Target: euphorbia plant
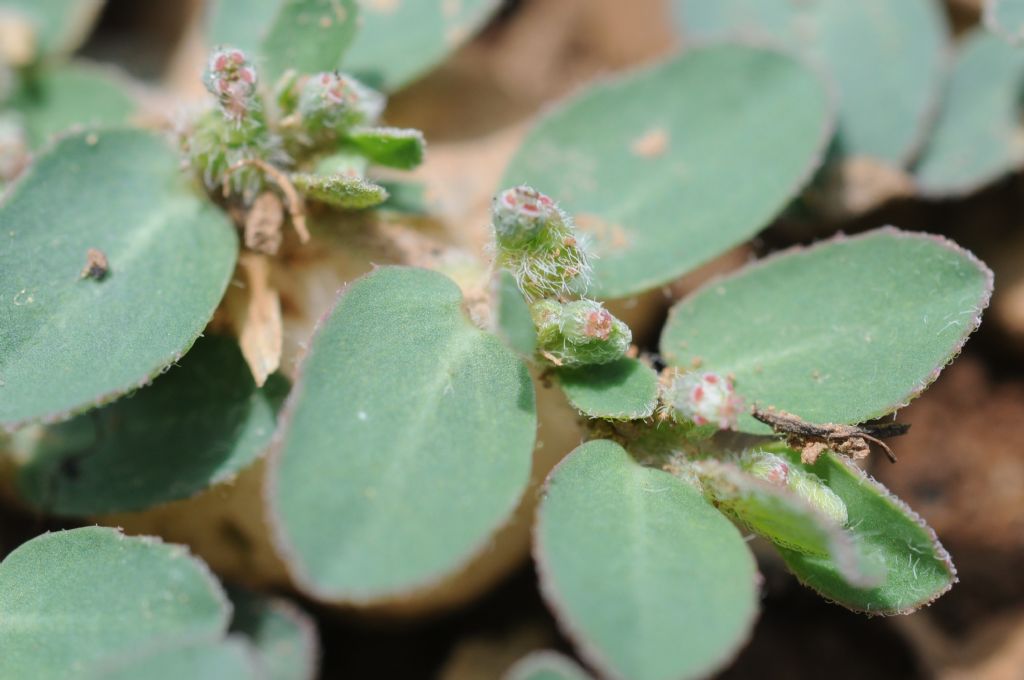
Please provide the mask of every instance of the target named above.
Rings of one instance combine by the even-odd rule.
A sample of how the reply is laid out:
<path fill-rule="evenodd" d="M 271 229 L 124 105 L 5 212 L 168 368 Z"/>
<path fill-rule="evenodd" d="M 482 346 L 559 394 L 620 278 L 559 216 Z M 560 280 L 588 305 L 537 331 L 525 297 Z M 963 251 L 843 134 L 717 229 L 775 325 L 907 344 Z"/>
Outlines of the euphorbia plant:
<path fill-rule="evenodd" d="M 919 518 L 840 452 L 839 440 L 800 452 L 752 416 L 751 408 L 775 409 L 817 426 L 861 423 L 887 417 L 927 387 L 976 327 L 992 286 L 986 266 L 946 239 L 887 228 L 774 255 L 706 286 L 674 306 L 657 347 L 635 347 L 632 332 L 604 303 L 656 289 L 749 239 L 779 215 L 812 181 L 832 143 L 906 164 L 914 131 L 856 118 L 856 107 L 845 97 L 838 139 L 828 70 L 776 49 L 732 43 L 701 47 L 585 91 L 537 123 L 510 164 L 492 202 L 491 250 L 467 261 L 429 238 L 428 257 L 396 259 L 434 267 L 384 266 L 346 285 L 309 338 L 292 382 L 274 372 L 281 352 L 222 337 L 198 338 L 215 314 L 233 316 L 224 292 L 239 265 L 250 288 L 290 277 L 291 256 L 333 229 L 364 230 L 387 193 L 372 165 L 411 168 L 424 154 L 419 133 L 377 126 L 384 97 L 344 69 L 343 52 L 357 36 L 352 2 L 253 2 L 252 25 L 231 21 L 240 3 L 219 2 L 210 29 L 221 44 L 209 54 L 203 79 L 213 105 L 179 126 L 175 149 L 151 131 L 101 128 L 70 134 L 39 153 L 0 205 L 2 307 L 0 421 L 11 431 L 18 497 L 42 512 L 75 518 L 150 508 L 221 483 L 265 455 L 267 473 L 260 500 L 274 548 L 296 590 L 325 602 L 377 607 L 474 576 L 471 567 L 528 494 L 537 429 L 536 384 L 556 383 L 580 416 L 582 444 L 548 477 L 532 545 L 543 592 L 583 657 L 606 676 L 660 679 L 703 675 L 724 664 L 746 639 L 757 611 L 758 568 L 738 526 L 767 538 L 799 580 L 841 605 L 875 615 L 910 612 L 944 593 L 956 578 L 949 556 Z M 186 584 L 191 607 L 157 612 L 179 648 L 244 668 L 246 644 L 225 636 L 226 607 L 196 562 L 175 550 L 96 528 L 35 538 L 0 565 L 0 601 L 14 611 L 109 612 L 125 604 L 54 567 L 82 558 L 94 575 L 128 564 L 127 576 L 152 569 L 154 580 L 124 591 L 142 602 L 169 583 Z M 15 652 L 0 658 L 15 673 L 58 678 L 70 668 L 130 673 L 175 652 L 153 648 L 144 608 L 110 623 L 112 634 L 41 661 L 33 652 L 49 633 L 25 634 L 18 617 L 0 618 L 0 641 Z M 356 69 L 365 82 L 387 88 L 416 70 L 398 61 Z M 920 170 L 944 166 L 942 135 Z M 102 271 L 82 276 L 91 248 L 104 254 Z M 840 6 L 822 3 L 819 19 L 831 27 Z M 137 632 L 137 659 L 114 624 Z M 493 262 L 495 285 L 477 285 Z M 59 582 L 50 596 L 35 580 Z"/>

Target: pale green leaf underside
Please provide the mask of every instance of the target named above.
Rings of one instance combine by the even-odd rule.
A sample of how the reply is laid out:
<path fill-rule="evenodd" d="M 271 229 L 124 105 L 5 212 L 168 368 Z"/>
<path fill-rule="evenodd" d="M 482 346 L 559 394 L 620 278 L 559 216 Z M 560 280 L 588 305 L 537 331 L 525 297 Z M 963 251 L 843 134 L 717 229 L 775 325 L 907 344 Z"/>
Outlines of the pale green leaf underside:
<path fill-rule="evenodd" d="M 657 404 L 658 392 L 658 378 L 654 370 L 637 359 L 624 357 L 616 361 L 607 364 L 558 369 L 556 373 L 561 386 L 571 404 L 579 411 L 590 418 L 603 418 L 619 420 L 641 419 L 652 415 Z"/>
<path fill-rule="evenodd" d="M 136 103 L 127 90 L 125 77 L 110 69 L 81 63 L 73 63 L 41 68 L 22 84 L 5 104 L 6 108 L 18 114 L 33 148 L 41 147 L 54 136 L 76 126 L 114 125 L 124 123 L 136 109 Z"/>
<path fill-rule="evenodd" d="M 257 388 L 235 340 L 221 337 L 201 338 L 178 365 L 130 398 L 123 399 L 60 424 L 23 430 L 14 436 L 14 448 L 21 463 L 17 482 L 22 495 L 36 508 L 53 515 L 84 515 L 134 511 L 191 495 L 241 470 L 265 450 L 275 429 L 277 411 L 287 391 L 287 380 L 273 375 L 262 389 Z"/>
<path fill-rule="evenodd" d="M 968 252 L 939 237 L 884 228 L 851 238 L 840 238 L 805 249 L 795 249 L 767 259 L 728 278 L 711 283 L 673 308 L 661 339 L 661 354 L 669 364 L 682 367 L 696 365 L 734 378 L 736 390 L 749 406 L 782 408 L 811 422 L 857 423 L 891 413 L 918 395 L 956 354 L 979 323 L 991 291 L 991 272 Z M 764 433 L 768 428 L 745 414 L 738 424 L 742 431 Z"/>
<path fill-rule="evenodd" d="M 1024 0 L 985 0 L 984 11 L 984 22 L 987 28 L 1014 46 L 1020 46 L 1024 40 Z"/>
<path fill-rule="evenodd" d="M 739 532 L 693 488 L 664 472 L 639 466 L 617 443 L 598 439 L 579 447 L 551 473 L 539 513 L 534 548 L 543 594 L 583 656 L 609 676 L 645 680 L 662 680 L 704 676 L 730 659 L 749 634 L 757 608 L 756 564 Z"/>
<path fill-rule="evenodd" d="M 234 615 L 230 630 L 244 636 L 250 642 L 264 672 L 263 680 L 312 680 L 317 674 L 319 643 L 314 622 L 310 617 L 286 600 L 232 588 L 229 592 L 234 606 Z"/>
<path fill-rule="evenodd" d="M 871 614 L 888 614 L 907 613 L 929 603 L 950 589 L 955 581 L 955 570 L 948 554 L 922 519 L 884 487 L 845 460 L 826 454 L 809 468 L 846 502 L 851 520 L 848 529 L 858 540 L 862 549 L 876 562 L 885 565 L 885 580 L 875 588 L 859 588 L 850 584 L 829 560 L 784 549 L 780 553 L 799 580 L 828 599 L 851 609 Z M 795 463 L 800 455 L 790 452 Z"/>
<path fill-rule="evenodd" d="M 949 39 L 942 8 L 932 0 L 812 0 L 797 2 L 790 0 L 672 0 L 678 27 L 688 39 L 705 41 L 735 38 L 773 42 L 799 51 L 824 68 L 834 79 L 839 98 L 839 120 L 835 150 L 839 155 L 876 157 L 897 166 L 906 164 L 918 147 L 941 94 Z"/>
<path fill-rule="evenodd" d="M 228 638 L 222 641 L 206 641 L 177 646 L 172 646 L 122 662 L 88 675 L 88 680 L 273 680 L 265 674 L 263 668 L 259 666 L 251 648 L 241 639 Z"/>
<path fill-rule="evenodd" d="M 296 173 L 290 176 L 295 186 L 307 199 L 324 203 L 337 208 L 355 210 L 368 208 L 381 204 L 389 197 L 386 189 L 362 177 L 343 175 L 326 175 L 306 173 Z"/>
<path fill-rule="evenodd" d="M 476 33 L 501 5 L 497 0 L 396 0 L 392 2 L 360 0 L 362 22 L 354 43 L 343 64 L 345 70 L 351 72 L 376 88 L 386 91 L 395 91 L 425 73 Z"/>
<path fill-rule="evenodd" d="M 220 210 L 197 194 L 180 170 L 178 158 L 158 134 L 128 129 L 73 134 L 39 156 L 0 205 L 0 425 L 10 426 L 36 419 L 56 420 L 140 386 L 161 369 L 182 355 L 204 328 L 220 300 L 233 270 L 238 246 L 234 229 Z M 102 281 L 80 277 L 90 247 L 105 253 L 110 272 Z"/>
<path fill-rule="evenodd" d="M 536 422 L 533 388 L 525 367 L 498 339 L 475 328 L 464 315 L 459 287 L 442 275 L 419 269 L 386 267 L 350 285 L 314 337 L 288 407 L 282 445 L 272 459 L 271 501 L 279 542 L 301 584 L 322 598 L 361 601 L 415 591 L 456 570 L 481 548 L 512 511 L 528 481 Z"/>
<path fill-rule="evenodd" d="M 337 70 L 342 66 L 342 58 L 358 31 L 358 12 L 355 0 L 216 0 L 208 10 L 207 37 L 212 45 L 228 45 L 244 50 L 255 58 L 267 83 L 273 85 L 288 68 L 303 74 Z"/>
<path fill-rule="evenodd" d="M 2 6 L 3 10 L 14 12 L 27 19 L 34 31 L 34 39 L 38 58 L 43 60 L 47 57 L 67 54 L 75 50 L 88 36 L 104 4 L 104 0 L 4 0 Z"/>
<path fill-rule="evenodd" d="M 503 187 L 527 183 L 557 199 L 596 240 L 595 295 L 605 298 L 621 297 L 659 286 L 709 260 L 764 228 L 802 187 L 820 161 L 830 133 L 832 119 L 826 86 L 810 68 L 780 52 L 736 45 L 691 50 L 668 61 L 589 88 L 540 120 L 504 173 Z"/>
<path fill-rule="evenodd" d="M 504 676 L 504 680 L 590 680 L 591 676 L 574 661 L 567 657 L 557 652 L 545 650 L 531 653 L 515 663 Z"/>
<path fill-rule="evenodd" d="M 1024 51 L 981 29 L 976 29 L 965 36 L 959 44 L 943 103 L 932 134 L 916 166 L 916 181 L 922 193 L 933 196 L 953 196 L 971 193 L 1009 173 L 1024 163 L 1024 139 L 1020 127 L 1020 99 L 1024 82 Z"/>
<path fill-rule="evenodd" d="M 204 565 L 179 546 L 164 544 L 153 538 L 129 538 L 112 528 L 88 527 L 41 535 L 15 549 L 0 565 L 0 677 L 62 680 L 140 653 L 147 648 L 220 638 L 228 625 L 229 606 L 223 593 Z"/>

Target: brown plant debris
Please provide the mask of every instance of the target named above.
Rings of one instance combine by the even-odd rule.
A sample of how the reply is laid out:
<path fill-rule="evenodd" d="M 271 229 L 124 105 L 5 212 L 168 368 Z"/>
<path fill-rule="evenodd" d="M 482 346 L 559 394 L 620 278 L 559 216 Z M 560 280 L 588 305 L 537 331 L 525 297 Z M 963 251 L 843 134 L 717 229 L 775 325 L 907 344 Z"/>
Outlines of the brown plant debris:
<path fill-rule="evenodd" d="M 276 255 L 280 248 L 283 238 L 284 209 L 281 201 L 275 193 L 267 191 L 257 197 L 245 218 L 244 229 L 244 243 L 247 248 L 254 251 L 270 255 Z"/>
<path fill-rule="evenodd" d="M 812 465 L 826 449 L 857 459 L 865 458 L 870 452 L 870 445 L 874 444 L 883 450 L 891 462 L 896 463 L 896 455 L 881 439 L 906 434 L 910 425 L 892 422 L 872 422 L 861 425 L 817 424 L 810 423 L 793 414 L 771 408 L 762 410 L 755 407 L 752 414 L 755 419 L 770 426 L 775 433 L 783 436 L 788 444 L 801 452 L 801 462 Z"/>
<path fill-rule="evenodd" d="M 100 282 L 106 277 L 109 272 L 109 263 L 107 257 L 101 250 L 94 248 L 88 248 L 86 255 L 86 264 L 80 273 L 80 278 L 90 278 Z"/>
<path fill-rule="evenodd" d="M 258 386 L 262 386 L 270 375 L 279 369 L 282 354 L 283 332 L 280 297 L 271 279 L 272 272 L 270 259 L 265 255 L 252 252 L 243 252 L 239 257 L 235 278 L 236 284 L 229 287 L 222 306 L 227 320 L 238 339 L 242 353 Z"/>
<path fill-rule="evenodd" d="M 292 225 L 299 237 L 300 243 L 307 243 L 310 239 L 310 234 L 306 225 L 304 204 L 293 184 L 284 173 L 272 165 L 258 158 L 250 158 L 237 162 L 228 169 L 228 174 L 246 166 L 253 166 L 257 168 L 272 180 L 282 191 L 287 202 L 289 215 L 291 219 Z"/>

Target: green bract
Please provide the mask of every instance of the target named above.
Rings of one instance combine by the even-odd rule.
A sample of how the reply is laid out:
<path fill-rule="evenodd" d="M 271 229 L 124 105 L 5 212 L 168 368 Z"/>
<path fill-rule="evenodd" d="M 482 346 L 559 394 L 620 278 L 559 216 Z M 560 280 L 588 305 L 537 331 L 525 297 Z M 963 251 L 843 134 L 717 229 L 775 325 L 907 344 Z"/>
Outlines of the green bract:
<path fill-rule="evenodd" d="M 688 51 L 664 63 L 593 85 L 546 116 L 535 126 L 504 173 L 503 187 L 525 182 L 554 197 L 596 241 L 595 296 L 620 297 L 657 287 L 709 260 L 764 228 L 801 189 L 821 161 L 833 123 L 828 89 L 813 70 L 789 55 L 763 48 L 725 45 Z"/>
<path fill-rule="evenodd" d="M 32 420 L 57 420 L 140 386 L 184 353 L 206 325 L 223 294 L 235 262 L 238 241 L 222 212 L 198 198 L 181 173 L 175 153 L 155 134 L 129 130 L 87 132 L 67 137 L 39 156 L 0 206 L 0 391 L 0 424 L 9 427 Z M 106 255 L 110 271 L 100 280 L 81 276 L 92 248 Z"/>

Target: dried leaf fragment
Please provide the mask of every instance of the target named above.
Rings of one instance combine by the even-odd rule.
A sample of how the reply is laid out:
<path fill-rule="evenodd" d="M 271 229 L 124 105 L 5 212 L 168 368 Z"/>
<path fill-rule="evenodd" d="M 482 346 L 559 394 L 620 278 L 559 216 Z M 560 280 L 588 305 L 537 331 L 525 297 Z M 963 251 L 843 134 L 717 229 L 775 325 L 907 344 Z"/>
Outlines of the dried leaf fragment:
<path fill-rule="evenodd" d="M 251 250 L 270 255 L 276 255 L 281 245 L 283 238 L 284 209 L 281 201 L 275 193 L 267 191 L 257 197 L 245 218 L 244 233 L 244 245 Z"/>
<path fill-rule="evenodd" d="M 270 375 L 279 369 L 281 357 L 283 329 L 279 294 L 271 280 L 271 263 L 266 255 L 246 251 L 240 255 L 236 272 L 236 281 L 240 280 L 241 285 L 230 286 L 222 304 L 229 323 L 239 341 L 241 350 L 257 386 L 262 386 Z"/>
<path fill-rule="evenodd" d="M 870 452 L 870 445 L 875 444 L 885 452 L 891 462 L 896 462 L 895 454 L 881 439 L 905 434 L 910 425 L 892 422 L 884 423 L 866 423 L 862 425 L 822 424 L 810 423 L 793 414 L 771 408 L 764 410 L 755 408 L 752 413 L 754 418 L 770 426 L 775 433 L 783 436 L 788 444 L 801 452 L 801 462 L 812 465 L 826 449 L 857 459 L 865 458 Z"/>

